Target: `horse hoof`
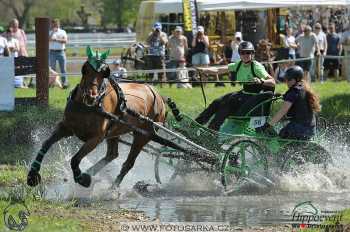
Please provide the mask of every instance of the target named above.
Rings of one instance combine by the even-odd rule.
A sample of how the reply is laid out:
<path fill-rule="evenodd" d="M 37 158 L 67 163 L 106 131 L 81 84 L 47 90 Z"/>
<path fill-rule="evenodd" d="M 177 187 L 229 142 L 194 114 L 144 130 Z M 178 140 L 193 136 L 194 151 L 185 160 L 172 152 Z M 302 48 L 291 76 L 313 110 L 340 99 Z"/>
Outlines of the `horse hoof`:
<path fill-rule="evenodd" d="M 76 182 L 83 186 L 84 187 L 88 188 L 90 186 L 91 182 L 91 177 L 90 175 L 85 173 L 81 173 L 79 176 L 78 178 L 77 176 Z"/>
<path fill-rule="evenodd" d="M 32 170 L 30 170 L 27 177 L 27 185 L 32 186 L 30 187 L 34 187 L 36 186 L 41 182 L 41 178 L 40 174 L 36 171 Z"/>

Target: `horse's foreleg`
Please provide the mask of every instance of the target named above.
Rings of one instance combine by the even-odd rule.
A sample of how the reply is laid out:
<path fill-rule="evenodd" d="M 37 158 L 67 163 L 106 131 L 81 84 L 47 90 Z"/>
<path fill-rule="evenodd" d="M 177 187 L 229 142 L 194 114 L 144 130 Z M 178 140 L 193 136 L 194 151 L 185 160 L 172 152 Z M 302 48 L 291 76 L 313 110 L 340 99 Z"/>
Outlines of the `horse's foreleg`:
<path fill-rule="evenodd" d="M 118 146 L 119 140 L 118 142 L 119 137 L 114 137 L 116 138 L 111 138 L 107 140 L 107 152 L 105 157 L 100 160 L 94 165 L 87 170 L 86 173 L 92 176 L 93 176 L 97 173 L 109 163 L 113 160 L 118 157 Z"/>
<path fill-rule="evenodd" d="M 99 136 L 91 139 L 84 143 L 84 144 L 76 154 L 72 157 L 71 162 L 71 167 L 72 169 L 75 182 L 76 182 L 85 187 L 89 187 L 91 183 L 91 177 L 90 175 L 86 173 L 82 173 L 79 167 L 79 165 L 82 159 L 95 148 L 103 139 L 104 138 Z"/>
<path fill-rule="evenodd" d="M 133 167 L 137 157 L 139 154 L 143 146 L 149 142 L 150 140 L 150 138 L 146 137 L 143 135 L 139 134 L 136 132 L 134 132 L 134 138 L 132 146 L 131 144 L 130 152 L 129 152 L 127 160 L 123 163 L 122 168 L 113 185 L 114 186 L 118 188 L 124 177 L 132 167 Z"/>
<path fill-rule="evenodd" d="M 72 134 L 70 131 L 66 129 L 62 122 L 60 122 L 57 127 L 48 139 L 43 143 L 41 148 L 38 153 L 34 161 L 32 162 L 30 171 L 29 172 L 27 178 L 27 184 L 30 186 L 34 186 L 38 185 L 41 181 L 41 177 L 39 173 L 41 166 L 42 161 L 45 155 L 51 146 L 62 138 L 65 137 L 71 136 Z"/>

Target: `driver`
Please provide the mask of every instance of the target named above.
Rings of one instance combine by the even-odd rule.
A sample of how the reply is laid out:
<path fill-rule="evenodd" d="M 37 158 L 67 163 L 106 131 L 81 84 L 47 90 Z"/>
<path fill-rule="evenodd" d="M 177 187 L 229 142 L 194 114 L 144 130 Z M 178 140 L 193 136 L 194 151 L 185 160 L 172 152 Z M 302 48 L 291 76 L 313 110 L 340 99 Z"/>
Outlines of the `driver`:
<path fill-rule="evenodd" d="M 299 66 L 291 66 L 286 70 L 285 77 L 286 83 L 289 89 L 283 96 L 283 104 L 279 111 L 272 117 L 271 121 L 258 129 L 264 131 L 268 131 L 286 115 L 290 121 L 285 127 L 280 130 L 279 135 L 282 138 L 304 140 L 310 139 L 315 133 L 315 112 L 320 112 L 320 105 L 318 97 L 313 92 L 308 85 L 303 79 L 304 74 L 303 69 Z"/>
<path fill-rule="evenodd" d="M 227 94 L 213 101 L 195 120 L 201 124 L 206 124 L 214 114 L 214 118 L 210 121 L 208 128 L 215 130 L 218 130 L 228 116 L 234 115 L 238 112 L 241 112 L 241 117 L 245 115 L 244 111 L 247 112 L 262 101 L 272 97 L 275 85 L 275 81 L 273 77 L 268 74 L 263 65 L 256 61 L 254 57 L 255 50 L 252 42 L 244 41 L 240 43 L 238 50 L 241 58 L 235 63 L 230 63 L 227 67 L 219 68 L 216 70 L 208 68 L 200 68 L 199 70 L 214 72 L 218 72 L 220 73 L 230 71 L 230 79 L 233 81 L 247 82 L 243 84 L 243 89 L 237 92 Z M 240 107 L 244 105 L 243 109 Z"/>

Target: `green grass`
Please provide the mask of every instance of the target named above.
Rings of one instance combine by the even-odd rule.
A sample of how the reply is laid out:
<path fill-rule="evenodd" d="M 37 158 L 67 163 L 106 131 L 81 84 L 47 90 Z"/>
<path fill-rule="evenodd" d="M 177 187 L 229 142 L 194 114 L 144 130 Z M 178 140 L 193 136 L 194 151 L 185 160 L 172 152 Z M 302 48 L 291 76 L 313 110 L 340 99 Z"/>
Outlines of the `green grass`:
<path fill-rule="evenodd" d="M 309 232 L 313 232 L 330 231 L 348 231 L 344 228 L 348 228 L 348 227 L 350 224 L 350 209 L 348 209 L 343 211 L 339 214 L 343 215 L 341 217 L 341 221 L 337 222 L 340 224 L 336 227 L 334 226 L 336 222 L 337 221 L 326 221 L 321 225 L 331 225 L 329 228 L 329 230 L 321 229 L 315 229 L 317 228 L 311 229 L 301 229 L 295 231 Z M 333 227 L 330 227 L 332 226 L 333 224 Z"/>
<path fill-rule="evenodd" d="M 28 225 L 24 230 L 30 232 L 64 231 L 68 231 L 72 232 L 79 231 L 83 231 L 79 221 L 69 218 L 61 218 L 57 217 L 48 210 L 48 204 L 44 204 L 43 202 L 33 201 L 25 203 L 29 210 L 30 214 L 28 217 Z M 11 206 L 10 214 L 15 216 L 21 210 L 25 208 L 20 204 L 15 204 Z M 2 213 L 9 204 L 9 201 L 4 200 L 0 200 L 0 209 Z M 0 220 L 0 230 L 4 232 L 6 227 L 4 221 L 5 220 Z M 40 215 L 36 212 L 41 209 L 47 209 L 47 215 Z M 62 208 L 62 206 L 60 205 L 50 203 L 50 208 Z M 19 218 L 18 220 L 16 216 L 15 220 L 19 222 Z"/>

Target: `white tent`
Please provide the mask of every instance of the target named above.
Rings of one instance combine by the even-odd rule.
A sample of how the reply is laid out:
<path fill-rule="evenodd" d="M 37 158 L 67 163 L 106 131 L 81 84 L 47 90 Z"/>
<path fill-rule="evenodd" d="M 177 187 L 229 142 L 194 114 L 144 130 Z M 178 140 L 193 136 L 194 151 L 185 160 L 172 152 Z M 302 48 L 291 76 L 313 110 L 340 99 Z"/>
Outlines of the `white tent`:
<path fill-rule="evenodd" d="M 260 9 L 288 7 L 316 6 L 341 6 L 350 5 L 350 0 L 243 0 L 245 1 L 237 0 L 197 0 L 198 11 L 210 11 L 244 9 Z M 160 13 L 182 13 L 182 0 L 160 0 L 155 2 L 155 12 Z"/>

